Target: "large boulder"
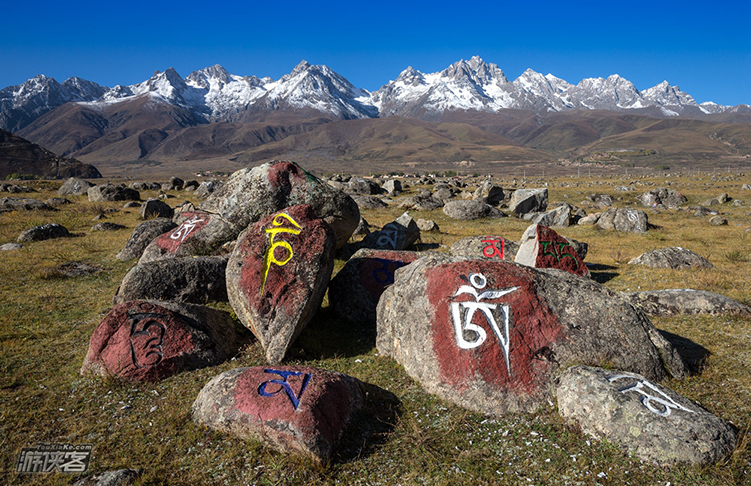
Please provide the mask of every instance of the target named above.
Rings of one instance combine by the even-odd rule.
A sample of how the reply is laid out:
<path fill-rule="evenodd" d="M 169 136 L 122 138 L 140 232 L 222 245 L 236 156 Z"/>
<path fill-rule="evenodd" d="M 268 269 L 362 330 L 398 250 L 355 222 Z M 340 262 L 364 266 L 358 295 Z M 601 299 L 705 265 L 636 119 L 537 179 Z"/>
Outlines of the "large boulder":
<path fill-rule="evenodd" d="M 417 224 L 406 211 L 397 219 L 385 225 L 381 230 L 370 233 L 365 237 L 361 243 L 364 248 L 401 251 L 406 249 L 420 238 L 420 231 Z"/>
<path fill-rule="evenodd" d="M 517 252 L 519 247 L 518 243 L 512 241 L 500 236 L 488 235 L 484 236 L 473 236 L 464 238 L 455 242 L 449 249 L 450 253 L 455 256 L 461 256 L 478 259 L 502 260 L 513 261 Z"/>
<path fill-rule="evenodd" d="M 565 203 L 552 210 L 540 213 L 532 219 L 533 224 L 537 224 L 549 227 L 570 227 L 575 212 L 573 206 L 567 203 Z"/>
<path fill-rule="evenodd" d="M 625 208 L 611 208 L 599 215 L 595 226 L 608 230 L 614 230 L 624 232 L 632 232 L 643 233 L 648 230 L 648 215 L 643 211 Z"/>
<path fill-rule="evenodd" d="M 199 257 L 177 258 L 150 262 L 137 265 L 126 274 L 116 292 L 114 299 L 115 304 L 138 300 L 164 300 L 203 304 L 210 301 L 228 301 L 225 279 L 226 266 L 228 257 L 224 256 L 214 256 L 210 257 Z"/>
<path fill-rule="evenodd" d="M 751 307 L 747 306 L 725 296 L 701 290 L 687 289 L 662 290 L 635 292 L 625 292 L 621 293 L 622 298 L 649 315 L 674 315 L 678 314 L 691 315 L 699 314 L 751 316 Z"/>
<path fill-rule="evenodd" d="M 246 440 L 255 439 L 281 452 L 301 454 L 320 462 L 328 462 L 346 428 L 356 413 L 363 407 L 364 399 L 360 382 L 352 377 L 312 367 L 285 366 L 276 368 L 262 367 L 236 368 L 225 372 L 215 377 L 202 389 L 191 408 L 193 420 L 199 424 Z"/>
<path fill-rule="evenodd" d="M 457 200 L 447 202 L 443 207 L 444 214 L 453 219 L 464 220 L 471 220 L 481 218 L 501 218 L 507 216 L 496 208 L 478 200 Z"/>
<path fill-rule="evenodd" d="M 382 190 L 380 186 L 375 182 L 371 180 L 360 178 L 351 178 L 347 185 L 347 192 L 352 194 L 365 195 L 376 195 L 381 194 Z"/>
<path fill-rule="evenodd" d="M 157 381 L 181 372 L 218 364 L 237 353 L 238 341 L 234 322 L 228 313 L 197 305 L 160 301 L 133 301 L 114 306 L 107 314 L 92 335 L 88 352 L 81 369 L 81 374 L 89 373 L 119 377 L 129 381 Z"/>
<path fill-rule="evenodd" d="M 276 161 L 252 168 L 242 169 L 232 174 L 227 182 L 213 193 L 200 205 L 201 209 L 219 214 L 230 223 L 241 229 L 267 216 L 290 206 L 306 204 L 312 207 L 317 217 L 323 219 L 334 229 L 337 239 L 337 248 L 342 247 L 348 240 L 358 224 L 360 215 L 357 205 L 350 196 L 331 187 L 293 162 Z"/>
<path fill-rule="evenodd" d="M 504 201 L 505 195 L 502 187 L 495 184 L 490 181 L 485 181 L 477 187 L 472 196 L 474 200 L 478 200 L 484 203 L 492 205 L 497 205 Z"/>
<path fill-rule="evenodd" d="M 681 269 L 682 268 L 712 268 L 713 266 L 708 260 L 687 249 L 680 247 L 669 247 L 647 252 L 629 261 L 628 264 L 637 264 L 657 268 Z"/>
<path fill-rule="evenodd" d="M 132 200 L 136 201 L 140 200 L 140 193 L 136 190 L 122 185 L 104 184 L 106 185 L 92 186 L 87 191 L 89 202 L 98 202 L 125 201 Z"/>
<path fill-rule="evenodd" d="M 253 332 L 265 350 L 267 362 L 278 365 L 293 342 L 319 309 L 333 270 L 336 236 L 331 228 L 324 220 L 317 218 L 312 207 L 307 204 L 292 207 L 266 217 L 251 226 L 241 234 L 227 264 L 226 277 L 229 300 L 240 321 Z"/>
<path fill-rule="evenodd" d="M 331 281 L 329 285 L 329 304 L 335 315 L 344 320 L 373 324 L 376 322 L 376 306 L 385 288 L 394 283 L 394 271 L 412 262 L 421 256 L 420 252 L 377 250 L 363 248 L 355 253 Z"/>
<path fill-rule="evenodd" d="M 717 462 L 736 447 L 737 433 L 732 426 L 692 401 L 667 388 L 639 374 L 586 366 L 575 366 L 563 372 L 556 392 L 559 412 L 569 422 L 581 428 L 584 433 L 617 444 L 640 459 L 662 467 L 667 467 L 682 464 L 703 465 Z"/>
<path fill-rule="evenodd" d="M 537 268 L 555 268 L 567 271 L 580 276 L 588 277 L 590 272 L 580 256 L 568 240 L 551 229 L 545 226 L 533 224 L 523 233 L 514 261 L 520 264 Z"/>
<path fill-rule="evenodd" d="M 164 218 L 156 218 L 138 224 L 129 238 L 124 248 L 114 256 L 119 260 L 125 261 L 140 258 L 147 246 L 157 237 L 179 226 L 170 219 Z"/>
<path fill-rule="evenodd" d="M 223 244 L 236 238 L 238 230 L 218 215 L 200 211 L 191 212 L 187 211 L 181 213 L 178 227 L 157 237 L 148 245 L 139 259 L 139 263 L 145 263 L 162 259 L 192 256 L 202 256 L 215 254 Z"/>
<path fill-rule="evenodd" d="M 403 365 L 408 374 L 421 383 L 426 390 L 456 404 L 478 412 L 496 414 L 519 411 L 532 411 L 548 404 L 558 372 L 575 364 L 606 365 L 642 374 L 655 381 L 669 376 L 686 376 L 687 368 L 677 351 L 653 326 L 647 318 L 613 292 L 593 281 L 554 269 L 539 270 L 504 261 L 466 260 L 459 257 L 426 256 L 397 271 L 394 284 L 384 291 L 377 308 L 377 349 Z"/>
<path fill-rule="evenodd" d="M 514 192 L 509 203 L 509 209 L 515 216 L 520 217 L 528 213 L 535 212 L 543 212 L 547 209 L 548 201 L 548 191 L 546 187 L 539 189 L 519 189 Z"/>
<path fill-rule="evenodd" d="M 58 190 L 58 195 L 87 195 L 88 189 L 95 186 L 95 184 L 79 178 L 71 177 L 64 182 L 62 186 Z"/>
<path fill-rule="evenodd" d="M 42 225 L 23 231 L 17 238 L 17 242 L 26 242 L 41 241 L 51 239 L 68 237 L 73 236 L 69 233 L 68 229 L 61 225 L 56 223 L 50 223 Z"/>

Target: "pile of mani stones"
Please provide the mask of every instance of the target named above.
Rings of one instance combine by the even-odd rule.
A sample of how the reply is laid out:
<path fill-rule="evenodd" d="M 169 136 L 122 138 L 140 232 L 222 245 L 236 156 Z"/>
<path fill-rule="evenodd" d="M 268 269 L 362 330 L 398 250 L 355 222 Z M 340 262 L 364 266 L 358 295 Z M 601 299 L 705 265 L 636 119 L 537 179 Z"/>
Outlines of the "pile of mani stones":
<path fill-rule="evenodd" d="M 359 211 L 352 198 L 289 162 L 274 162 L 238 172 L 196 208 L 181 212 L 175 223 L 153 220 L 141 223 L 117 258 L 141 258 L 118 290 L 114 306 L 95 330 L 81 372 L 118 376 L 131 381 L 157 381 L 181 372 L 218 364 L 237 354 L 240 342 L 229 314 L 193 302 L 227 299 L 244 326 L 251 330 L 265 351 L 267 366 L 237 368 L 217 375 L 201 390 L 191 409 L 195 422 L 246 439 L 256 439 L 272 447 L 328 461 L 355 415 L 374 400 L 397 401 L 392 394 L 347 375 L 310 367 L 280 365 L 291 345 L 319 308 L 327 290 L 333 314 L 375 330 L 378 353 L 394 358 L 427 392 L 470 410 L 499 416 L 511 412 L 531 412 L 556 401 L 561 416 L 587 434 L 617 443 L 641 459 L 662 466 L 715 463 L 736 447 L 737 429 L 692 401 L 657 383 L 668 377 L 687 377 L 689 370 L 674 346 L 656 330 L 643 312 L 594 281 L 573 243 L 546 226 L 532 225 L 517 244 L 499 236 L 476 236 L 459 241 L 446 253 L 405 251 L 419 238 L 419 229 L 407 213 L 365 238 L 340 272 L 331 280 L 335 250 L 344 246 L 359 222 Z M 236 241 L 229 256 L 193 257 L 211 251 L 218 253 L 231 241 Z"/>

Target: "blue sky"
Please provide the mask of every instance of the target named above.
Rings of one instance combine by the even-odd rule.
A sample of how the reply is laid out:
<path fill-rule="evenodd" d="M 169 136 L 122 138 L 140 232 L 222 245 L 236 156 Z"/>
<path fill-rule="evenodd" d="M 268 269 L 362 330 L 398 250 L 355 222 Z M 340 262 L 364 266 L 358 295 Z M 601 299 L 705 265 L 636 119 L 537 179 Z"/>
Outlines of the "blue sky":
<path fill-rule="evenodd" d="M 25 2 L 8 0 L 3 7 L 3 27 L 0 31 L 0 88 L 22 82 L 40 73 L 61 81 L 74 75 L 108 86 L 133 84 L 147 79 L 154 71 L 174 67 L 183 76 L 209 65 L 221 64 L 233 74 L 280 77 L 304 59 L 313 64 L 326 64 L 361 89 L 376 90 L 409 66 L 424 72 L 440 71 L 455 61 L 479 55 L 487 62 L 496 63 L 512 81 L 528 68 L 576 83 L 585 78 L 620 74 L 642 90 L 666 80 L 693 96 L 699 102 L 710 101 L 730 105 L 751 102 L 751 1 L 577 2 L 443 2 L 255 2 L 209 1 L 159 2 L 47 1 Z"/>

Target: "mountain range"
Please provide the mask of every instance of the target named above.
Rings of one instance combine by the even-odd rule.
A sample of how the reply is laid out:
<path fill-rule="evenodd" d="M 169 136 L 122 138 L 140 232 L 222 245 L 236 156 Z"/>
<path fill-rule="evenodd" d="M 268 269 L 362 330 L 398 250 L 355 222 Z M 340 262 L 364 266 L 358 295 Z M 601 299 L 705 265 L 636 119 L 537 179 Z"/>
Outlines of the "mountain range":
<path fill-rule="evenodd" d="M 233 160 L 239 163 L 271 156 L 318 153 L 322 158 L 353 157 L 376 160 L 379 154 L 417 160 L 470 157 L 509 157 L 549 160 L 615 133 L 643 130 L 646 123 L 634 119 L 642 116 L 654 122 L 665 119 L 718 124 L 750 123 L 751 109 L 748 105 L 724 106 L 709 102 L 697 103 L 691 96 L 665 81 L 642 92 L 620 75 L 585 79 L 574 85 L 552 75 L 543 75 L 530 69 L 511 82 L 496 64 L 475 57 L 454 63 L 443 71 L 425 74 L 409 67 L 375 92 L 357 88 L 325 65 L 312 65 L 304 61 L 279 79 L 233 75 L 217 64 L 182 77 L 171 67 L 136 85 L 107 87 L 75 77 L 61 83 L 43 75 L 0 90 L 0 127 L 56 152 L 94 164 L 153 163 L 181 160 Z M 426 146 L 409 145 L 388 130 L 403 131 L 408 124 L 411 140 L 422 138 Z M 730 155 L 745 155 L 744 149 L 732 144 L 714 139 Z M 445 123 L 471 126 L 464 130 L 437 128 Z M 385 138 L 370 140 L 369 132 Z M 323 126 L 333 122 L 339 123 L 324 131 Z M 554 125 L 559 135 L 548 136 Z M 395 116 L 397 121 L 383 122 Z"/>

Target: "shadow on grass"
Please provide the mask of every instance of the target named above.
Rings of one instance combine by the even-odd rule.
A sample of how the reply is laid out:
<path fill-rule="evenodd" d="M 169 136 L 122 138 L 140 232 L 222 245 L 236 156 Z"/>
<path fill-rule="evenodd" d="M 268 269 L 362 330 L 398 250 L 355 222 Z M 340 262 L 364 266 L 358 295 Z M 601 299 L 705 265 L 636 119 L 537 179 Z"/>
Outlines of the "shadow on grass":
<path fill-rule="evenodd" d="M 705 348 L 699 344 L 694 342 L 687 338 L 662 330 L 658 330 L 662 336 L 672 344 L 686 363 L 692 375 L 698 374 L 701 370 L 705 361 L 711 353 Z"/>
<path fill-rule="evenodd" d="M 354 323 L 336 318 L 328 308 L 320 310 L 300 335 L 288 353 L 288 359 L 324 359 L 340 357 L 353 357 L 367 353 L 375 346 L 376 336 L 376 324 Z"/>
<path fill-rule="evenodd" d="M 594 264 L 586 263 L 591 275 L 591 279 L 601 284 L 603 284 L 611 280 L 619 275 L 619 273 L 608 271 L 609 270 L 615 270 L 617 267 L 601 264 Z"/>

